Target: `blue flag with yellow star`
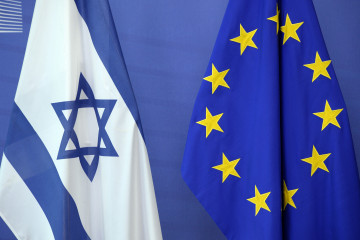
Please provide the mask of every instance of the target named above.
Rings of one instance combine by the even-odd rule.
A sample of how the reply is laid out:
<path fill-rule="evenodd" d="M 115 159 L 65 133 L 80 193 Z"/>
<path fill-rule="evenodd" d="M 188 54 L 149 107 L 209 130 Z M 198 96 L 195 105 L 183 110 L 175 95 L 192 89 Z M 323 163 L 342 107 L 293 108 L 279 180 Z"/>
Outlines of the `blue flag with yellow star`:
<path fill-rule="evenodd" d="M 333 67 L 325 46 L 313 5 L 311 0 L 296 1 L 290 0 L 230 0 L 208 67 L 195 104 L 189 130 L 182 168 L 183 179 L 228 239 L 360 239 L 360 198 L 359 179 L 346 108 Z"/>

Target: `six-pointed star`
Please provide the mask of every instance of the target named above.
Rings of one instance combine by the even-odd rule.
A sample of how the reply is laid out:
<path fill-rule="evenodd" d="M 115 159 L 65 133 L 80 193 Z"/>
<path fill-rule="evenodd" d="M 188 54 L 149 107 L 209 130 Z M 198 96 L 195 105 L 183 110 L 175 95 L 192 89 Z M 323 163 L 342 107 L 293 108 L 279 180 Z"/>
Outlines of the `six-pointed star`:
<path fill-rule="evenodd" d="M 99 156 L 118 156 L 105 130 L 105 126 L 117 100 L 96 100 L 89 85 L 82 74 L 80 74 L 79 85 L 75 101 L 60 102 L 52 104 L 60 121 L 64 128 L 64 132 L 58 155 L 58 159 L 65 159 L 78 157 L 81 163 L 82 168 L 91 181 L 94 178 L 99 160 Z M 79 108 L 92 108 L 94 109 L 99 128 L 98 145 L 93 147 L 85 147 L 81 148 L 78 137 L 74 130 L 74 126 L 77 118 Z M 241 55 L 249 45 L 249 47 L 257 48 L 252 39 L 258 29 L 247 33 L 240 24 L 240 36 L 230 40 L 241 44 Z M 330 78 L 326 70 L 331 61 L 322 61 L 317 51 L 316 56 L 315 63 L 304 65 L 314 71 L 313 81 L 320 75 Z M 303 161 L 312 164 L 311 177 L 318 168 L 328 171 L 324 162 L 330 154 L 319 155 L 314 146 L 313 148 L 313 156 L 302 160 Z M 229 175 L 240 177 L 234 168 L 240 159 L 229 161 L 223 153 L 223 164 L 212 167 L 223 172 L 223 179 L 223 183 Z M 203 79 L 212 83 L 212 93 L 214 93 L 218 86 L 229 87 L 223 79 L 229 70 L 218 72 L 214 65 L 212 65 L 212 75 Z M 206 107 L 206 119 L 196 123 L 206 126 L 206 137 L 214 130 L 223 131 L 217 123 L 223 114 L 212 116 Z M 292 24 L 288 14 L 286 20 L 286 24 L 280 28 L 284 33 L 284 44 L 290 37 L 300 41 L 297 35 L 296 31 L 303 23 Z M 332 111 L 327 101 L 323 115 L 319 113 L 313 113 L 324 119 L 323 129 L 330 123 L 339 126 L 335 118 L 343 109 Z M 256 205 L 255 215 L 257 215 L 261 208 L 270 211 L 265 201 L 271 193 L 260 194 L 260 193 L 255 185 L 255 197 L 246 199 Z M 284 180 L 284 204 L 283 209 L 288 204 L 296 208 L 292 198 L 298 189 L 288 191 Z M 279 20 L 278 22 L 279 11 L 277 7 L 277 15 L 267 19 L 277 23 L 277 33 L 279 29 Z M 93 155 L 94 158 L 91 164 L 86 161 L 85 156 Z M 67 149 L 70 140 L 74 145 L 76 149 Z M 66 117 L 63 110 L 71 110 L 70 116 Z M 81 99 L 82 92 L 86 95 L 87 99 Z M 99 109 L 105 109 L 101 115 Z M 336 114 L 329 114 L 336 111 Z"/>
<path fill-rule="evenodd" d="M 57 159 L 79 158 L 82 167 L 91 182 L 95 175 L 98 165 L 100 156 L 110 156 L 114 157 L 119 156 L 113 146 L 105 129 L 106 124 L 117 100 L 100 100 L 96 99 L 90 86 L 82 74 L 80 74 L 79 85 L 75 100 L 62 102 L 53 103 L 52 105 L 64 129 L 64 133 L 61 142 Z M 83 108 L 91 108 L 94 110 L 99 129 L 96 146 L 86 147 L 81 147 L 81 143 L 77 134 L 74 129 L 79 110 Z M 71 111 L 69 115 L 63 114 L 67 111 Z M 88 156 L 92 158 L 92 161 L 87 161 Z M 92 129 L 86 129 L 86 131 L 95 131 Z M 73 146 L 69 149 L 69 145 Z"/>

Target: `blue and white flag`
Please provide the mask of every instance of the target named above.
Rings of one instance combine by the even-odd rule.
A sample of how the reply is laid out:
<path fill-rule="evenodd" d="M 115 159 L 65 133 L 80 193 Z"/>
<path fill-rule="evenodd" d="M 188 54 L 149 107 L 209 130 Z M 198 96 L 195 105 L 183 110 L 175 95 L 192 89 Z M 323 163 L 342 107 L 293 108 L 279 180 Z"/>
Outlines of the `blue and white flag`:
<path fill-rule="evenodd" d="M 83 0 L 37 0 L 24 61 L 17 91 L 6 144 L 0 170 L 0 215 L 18 239 L 94 239 L 155 240 L 162 239 L 153 185 L 146 147 L 144 142 L 136 103 L 126 68 L 108 0 L 89 1 Z"/>

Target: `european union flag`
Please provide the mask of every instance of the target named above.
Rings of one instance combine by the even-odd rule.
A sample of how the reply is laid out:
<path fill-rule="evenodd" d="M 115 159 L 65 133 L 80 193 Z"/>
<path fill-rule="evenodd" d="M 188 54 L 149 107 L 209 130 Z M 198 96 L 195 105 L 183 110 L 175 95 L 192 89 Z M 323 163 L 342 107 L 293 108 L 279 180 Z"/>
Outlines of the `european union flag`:
<path fill-rule="evenodd" d="M 295 239 L 360 239 L 360 204 L 359 179 L 346 109 L 333 67 L 324 43 L 313 5 L 311 0 L 296 1 L 292 0 L 230 0 L 213 52 L 210 62 L 196 101 L 190 126 L 182 169 L 185 181 L 228 239 Z"/>

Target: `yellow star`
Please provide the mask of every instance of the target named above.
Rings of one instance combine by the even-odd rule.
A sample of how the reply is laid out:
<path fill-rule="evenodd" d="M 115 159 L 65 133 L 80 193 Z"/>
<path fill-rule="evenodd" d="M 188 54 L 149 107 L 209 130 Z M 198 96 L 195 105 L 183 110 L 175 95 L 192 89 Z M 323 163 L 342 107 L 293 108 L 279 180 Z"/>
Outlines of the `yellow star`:
<path fill-rule="evenodd" d="M 321 75 L 322 75 L 330 79 L 332 79 L 331 78 L 327 70 L 327 67 L 331 64 L 331 60 L 323 61 L 321 59 L 317 51 L 316 53 L 315 62 L 310 64 L 305 64 L 304 66 L 314 71 L 313 74 L 312 82 L 313 82 Z"/>
<path fill-rule="evenodd" d="M 304 22 L 297 23 L 293 24 L 292 23 L 290 19 L 288 14 L 287 13 L 285 25 L 283 26 L 281 26 L 281 31 L 284 33 L 283 46 L 290 37 L 300 42 L 300 40 L 298 36 L 296 31 L 297 31 Z"/>
<path fill-rule="evenodd" d="M 213 63 L 212 66 L 212 75 L 206 77 L 203 79 L 212 83 L 212 94 L 214 93 L 219 86 L 224 86 L 222 87 L 230 88 L 224 79 L 230 69 L 224 70 L 226 71 L 218 72 L 218 71 L 214 65 Z"/>
<path fill-rule="evenodd" d="M 250 32 L 246 32 L 244 28 L 243 28 L 241 24 L 240 25 L 240 36 L 239 36 L 235 38 L 229 40 L 235 42 L 240 43 L 241 51 L 241 56 L 245 50 L 248 46 L 251 47 L 258 49 L 258 48 L 255 44 L 252 39 L 254 36 L 257 30 L 257 29 L 254 30 Z"/>
<path fill-rule="evenodd" d="M 322 128 L 323 131 L 330 123 L 339 128 L 341 128 L 336 118 L 342 111 L 344 109 L 340 109 L 332 110 L 327 100 L 326 101 L 325 108 L 323 112 L 312 113 L 315 115 L 323 119 Z"/>
<path fill-rule="evenodd" d="M 278 7 L 278 3 L 276 6 L 276 15 L 273 16 L 266 19 L 274 22 L 277 24 L 277 35 L 279 31 L 279 19 L 280 11 Z"/>
<path fill-rule="evenodd" d="M 238 163 L 240 159 L 237 159 L 232 161 L 228 161 L 228 160 L 224 153 L 223 154 L 223 160 L 222 164 L 212 167 L 213 168 L 217 170 L 222 171 L 223 175 L 222 176 L 222 182 L 224 182 L 230 174 L 234 176 L 240 178 L 240 177 L 235 168 Z"/>
<path fill-rule="evenodd" d="M 283 209 L 284 211 L 287 205 L 288 204 L 293 207 L 296 208 L 296 206 L 292 198 L 294 195 L 298 190 L 299 189 L 289 190 L 288 191 L 285 181 L 283 181 Z"/>
<path fill-rule="evenodd" d="M 254 204 L 255 204 L 256 207 L 255 212 L 255 216 L 257 215 L 261 208 L 262 208 L 270 212 L 271 212 L 267 204 L 266 205 L 266 200 L 270 194 L 272 192 L 263 193 L 265 194 L 260 194 L 255 184 L 255 196 L 252 198 L 246 199 L 249 201 Z"/>
<path fill-rule="evenodd" d="M 329 172 L 324 162 L 331 154 L 331 153 L 319 155 L 315 147 L 316 146 L 313 146 L 312 155 L 312 157 L 306 158 L 301 160 L 312 165 L 311 168 L 311 176 L 313 176 L 313 175 L 318 168 L 319 170 L 319 168 L 327 172 Z"/>
<path fill-rule="evenodd" d="M 202 120 L 197 122 L 197 123 L 206 127 L 206 138 L 208 137 L 212 130 L 216 130 L 222 132 L 224 132 L 223 131 L 219 125 L 218 122 L 222 116 L 223 114 L 223 113 L 213 116 L 211 114 L 207 107 L 206 110 L 206 118 Z"/>

